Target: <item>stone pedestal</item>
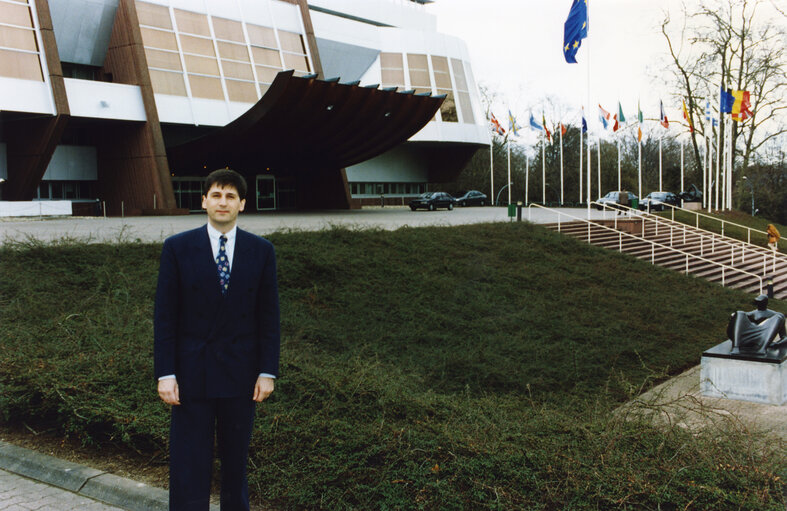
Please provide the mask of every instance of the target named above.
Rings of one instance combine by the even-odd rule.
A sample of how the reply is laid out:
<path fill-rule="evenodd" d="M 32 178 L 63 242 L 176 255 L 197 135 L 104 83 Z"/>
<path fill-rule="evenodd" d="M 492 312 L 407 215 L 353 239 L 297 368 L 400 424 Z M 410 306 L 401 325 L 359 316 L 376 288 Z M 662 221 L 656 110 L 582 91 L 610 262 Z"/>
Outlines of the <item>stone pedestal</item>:
<path fill-rule="evenodd" d="M 684 202 L 683 205 L 683 209 L 697 211 L 702 210 L 702 203 L 700 202 Z"/>
<path fill-rule="evenodd" d="M 787 350 L 772 351 L 766 357 L 754 354 L 743 354 L 732 351 L 732 342 L 728 340 L 704 352 L 701 359 L 700 389 L 703 396 L 720 397 L 773 405 L 782 405 L 787 403 Z"/>

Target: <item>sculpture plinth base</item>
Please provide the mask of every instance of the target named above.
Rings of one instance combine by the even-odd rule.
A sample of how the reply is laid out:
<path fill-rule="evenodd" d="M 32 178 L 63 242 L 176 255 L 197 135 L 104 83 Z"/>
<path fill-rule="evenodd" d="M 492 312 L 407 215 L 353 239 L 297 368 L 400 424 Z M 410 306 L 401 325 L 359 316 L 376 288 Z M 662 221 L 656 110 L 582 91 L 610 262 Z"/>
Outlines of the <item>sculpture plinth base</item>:
<path fill-rule="evenodd" d="M 766 355 L 731 353 L 732 342 L 728 340 L 702 353 L 700 390 L 703 395 L 713 397 L 720 397 L 766 404 L 781 405 L 787 403 L 787 349 L 773 350 Z"/>

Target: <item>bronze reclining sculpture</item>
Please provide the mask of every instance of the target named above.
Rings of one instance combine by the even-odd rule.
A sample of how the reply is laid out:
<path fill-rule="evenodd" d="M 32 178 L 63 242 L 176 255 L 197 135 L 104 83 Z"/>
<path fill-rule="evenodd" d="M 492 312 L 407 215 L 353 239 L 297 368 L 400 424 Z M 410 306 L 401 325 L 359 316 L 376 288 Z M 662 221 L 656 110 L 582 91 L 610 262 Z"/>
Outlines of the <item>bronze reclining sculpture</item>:
<path fill-rule="evenodd" d="M 738 311 L 732 314 L 727 329 L 727 333 L 732 343 L 732 352 L 756 354 L 765 354 L 770 349 L 777 349 L 787 345 L 787 333 L 785 329 L 785 315 L 768 309 L 768 296 L 760 295 L 753 301 L 758 309 L 748 312 Z"/>

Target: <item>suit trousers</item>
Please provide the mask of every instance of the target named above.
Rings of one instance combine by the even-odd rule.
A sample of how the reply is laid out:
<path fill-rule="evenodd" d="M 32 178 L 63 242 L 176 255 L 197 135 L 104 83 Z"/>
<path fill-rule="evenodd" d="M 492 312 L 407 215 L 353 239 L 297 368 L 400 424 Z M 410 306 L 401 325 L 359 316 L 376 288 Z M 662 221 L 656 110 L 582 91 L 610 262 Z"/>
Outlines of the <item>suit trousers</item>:
<path fill-rule="evenodd" d="M 216 436 L 221 464 L 221 511 L 249 511 L 249 501 L 246 466 L 256 404 L 249 395 L 245 397 L 205 399 L 181 399 L 181 405 L 172 406 L 170 436 L 170 511 L 208 511 L 212 476 L 213 462 L 214 434 Z"/>

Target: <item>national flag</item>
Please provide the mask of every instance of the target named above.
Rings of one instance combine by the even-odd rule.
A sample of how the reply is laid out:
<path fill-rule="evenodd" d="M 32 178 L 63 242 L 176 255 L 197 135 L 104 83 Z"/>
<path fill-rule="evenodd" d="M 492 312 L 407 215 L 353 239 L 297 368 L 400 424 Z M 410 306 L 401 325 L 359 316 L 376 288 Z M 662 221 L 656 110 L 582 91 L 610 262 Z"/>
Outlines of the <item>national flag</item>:
<path fill-rule="evenodd" d="M 750 91 L 734 90 L 731 92 L 735 99 L 735 101 L 732 107 L 732 119 L 736 121 L 743 121 L 752 116 L 750 98 Z"/>
<path fill-rule="evenodd" d="M 552 143 L 551 134 L 550 130 L 547 127 L 547 126 L 544 115 L 542 113 L 542 125 L 544 129 L 546 136 L 546 137 L 550 144 Z"/>
<path fill-rule="evenodd" d="M 690 130 L 690 134 L 694 132 L 694 129 L 693 124 L 688 113 L 688 111 L 684 100 L 682 100 L 682 104 L 683 116 L 689 126 Z"/>
<path fill-rule="evenodd" d="M 588 129 L 588 128 L 585 116 L 584 107 L 582 107 L 582 132 L 583 134 L 587 133 Z"/>
<path fill-rule="evenodd" d="M 567 130 L 566 126 L 562 123 L 560 123 L 560 125 L 561 135 L 565 135 Z"/>
<path fill-rule="evenodd" d="M 669 127 L 669 122 L 663 108 L 663 103 L 660 99 L 660 124 L 666 129 L 670 128 Z"/>
<path fill-rule="evenodd" d="M 542 131 L 545 129 L 540 125 L 538 124 L 531 111 L 529 122 L 530 127 L 535 130 Z"/>
<path fill-rule="evenodd" d="M 492 131 L 502 136 L 503 135 L 505 134 L 505 130 L 500 124 L 493 114 L 491 114 L 491 118 L 490 120 Z"/>
<path fill-rule="evenodd" d="M 642 138 L 642 131 L 641 127 L 643 122 L 643 115 L 641 110 L 639 100 L 638 102 L 638 112 L 637 116 L 639 124 L 638 129 L 638 142 L 641 142 Z"/>
<path fill-rule="evenodd" d="M 510 133 L 515 136 L 519 136 L 519 132 L 518 130 L 522 128 L 516 122 L 516 120 L 510 110 L 508 111 L 509 129 Z"/>
<path fill-rule="evenodd" d="M 564 35 L 563 50 L 565 59 L 567 63 L 577 63 L 576 58 L 576 54 L 581 44 L 581 40 L 587 37 L 588 33 L 588 23 L 587 0 L 573 0 L 571 8 L 564 26 Z"/>
<path fill-rule="evenodd" d="M 729 89 L 726 92 L 722 87 L 720 90 L 720 102 L 719 113 L 732 113 L 733 106 L 735 102 L 735 98 Z"/>
<path fill-rule="evenodd" d="M 615 114 L 613 116 L 613 132 L 616 132 L 620 127 L 618 120 L 618 116 L 619 115 Z"/>
<path fill-rule="evenodd" d="M 620 122 L 621 123 L 625 123 L 626 121 L 626 119 L 622 110 L 622 108 L 620 102 L 618 102 L 618 119 Z"/>
<path fill-rule="evenodd" d="M 710 101 L 708 100 L 706 100 L 705 115 L 705 120 L 709 122 L 710 120 L 711 122 L 711 116 Z"/>
<path fill-rule="evenodd" d="M 598 105 L 599 111 L 599 120 L 602 124 L 605 130 L 608 126 L 608 121 L 611 117 L 609 112 L 607 112 L 600 104 Z"/>

